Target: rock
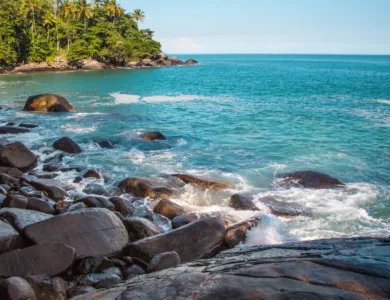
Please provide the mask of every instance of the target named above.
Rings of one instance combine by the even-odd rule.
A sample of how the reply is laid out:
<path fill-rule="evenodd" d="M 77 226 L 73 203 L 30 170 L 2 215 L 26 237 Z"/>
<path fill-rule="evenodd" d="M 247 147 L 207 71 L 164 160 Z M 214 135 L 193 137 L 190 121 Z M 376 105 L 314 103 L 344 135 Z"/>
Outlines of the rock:
<path fill-rule="evenodd" d="M 145 58 L 147 59 L 142 59 L 142 63 L 145 64 L 151 63 L 153 61 L 151 59 Z"/>
<path fill-rule="evenodd" d="M 156 67 L 157 65 L 157 63 L 152 61 L 151 62 L 145 63 L 144 64 L 145 67 Z"/>
<path fill-rule="evenodd" d="M 79 203 L 72 204 L 72 205 L 68 207 L 67 212 L 70 212 L 82 209 L 87 208 L 87 204 L 86 206 L 83 202 L 79 202 Z"/>
<path fill-rule="evenodd" d="M 54 214 L 55 212 L 55 210 L 53 206 L 47 201 L 42 199 L 36 198 L 32 197 L 34 198 L 28 198 L 27 210 L 28 209 L 38 211 L 48 214 Z"/>
<path fill-rule="evenodd" d="M 162 232 L 166 232 L 172 230 L 171 220 L 166 217 L 159 214 L 155 214 L 155 212 L 152 216 L 153 222 L 159 229 Z"/>
<path fill-rule="evenodd" d="M 353 238 L 351 239 L 335 239 L 298 242 L 272 246 L 267 245 L 241 249 L 237 248 L 222 252 L 213 259 L 200 260 L 156 273 L 147 274 L 140 278 L 133 278 L 120 285 L 88 295 L 90 300 L 107 299 L 119 299 L 123 300 L 138 299 L 225 299 L 229 300 L 238 299 L 306 299 L 310 300 L 341 299 L 352 299 L 356 300 L 373 299 L 386 299 L 390 297 L 390 258 L 388 254 L 388 250 L 390 239 L 366 238 Z M 86 299 L 77 297 L 73 300 Z"/>
<path fill-rule="evenodd" d="M 250 196 L 238 194 L 233 194 L 235 195 L 232 195 L 229 202 L 229 206 L 237 210 L 248 210 L 257 211 L 259 210 L 257 206 L 253 203 L 253 198 Z"/>
<path fill-rule="evenodd" d="M 183 215 L 185 212 L 184 208 L 177 204 L 169 200 L 165 199 L 163 199 L 155 206 L 153 212 L 162 215 L 170 219 Z"/>
<path fill-rule="evenodd" d="M 180 264 L 180 258 L 178 254 L 174 251 L 170 252 L 167 252 L 155 255 L 149 264 L 147 270 L 148 273 L 160 271 L 165 269 L 174 267 Z"/>
<path fill-rule="evenodd" d="M 34 129 L 32 128 L 36 128 L 39 126 L 34 124 L 28 124 L 22 123 L 18 125 L 20 126 L 19 127 L 27 128 Z"/>
<path fill-rule="evenodd" d="M 39 179 L 41 180 L 33 180 L 29 181 L 29 184 L 39 191 L 43 191 L 49 198 L 56 201 L 61 200 L 68 196 L 68 193 L 61 188 L 55 185 L 57 183 L 56 182 L 49 180 Z"/>
<path fill-rule="evenodd" d="M 126 66 L 132 68 L 136 67 L 138 63 L 137 61 L 131 61 L 127 63 Z"/>
<path fill-rule="evenodd" d="M 6 174 L 2 173 L 0 173 L 0 184 L 13 185 L 17 185 L 19 182 L 20 181 Z"/>
<path fill-rule="evenodd" d="M 121 250 L 128 243 L 128 235 L 125 227 L 118 217 L 107 209 L 97 208 L 91 208 L 87 209 L 74 211 L 60 215 L 50 219 L 27 226 L 24 230 L 24 234 L 31 240 L 36 243 L 53 242 L 63 243 L 76 249 L 76 257 L 105 255 L 112 254 Z"/>
<path fill-rule="evenodd" d="M 79 145 L 71 139 L 68 137 L 64 137 L 60 139 L 55 141 L 53 144 L 53 148 L 57 150 L 60 150 L 69 153 L 73 154 L 77 154 L 83 152 L 83 151 Z"/>
<path fill-rule="evenodd" d="M 92 273 L 99 273 L 104 270 L 115 266 L 115 263 L 111 260 L 104 256 L 96 256 L 92 257 L 87 257 L 82 259 L 74 268 L 75 269 L 73 273 L 82 275 Z"/>
<path fill-rule="evenodd" d="M 157 132 L 150 132 L 142 134 L 140 136 L 141 139 L 152 141 L 155 140 L 166 140 L 166 137 L 160 132 L 155 131 Z"/>
<path fill-rule="evenodd" d="M 130 254 L 145 261 L 150 262 L 155 255 L 163 252 L 176 251 L 183 262 L 187 262 L 204 257 L 208 257 L 212 256 L 218 251 L 225 235 L 225 227 L 220 221 L 214 218 L 207 217 L 174 230 L 131 243 L 129 247 Z"/>
<path fill-rule="evenodd" d="M 163 60 L 165 61 L 161 61 L 161 64 L 164 66 L 171 66 L 172 64 L 173 63 L 169 60 Z"/>
<path fill-rule="evenodd" d="M 0 165 L 7 167 L 16 168 L 23 172 L 27 172 L 33 170 L 37 165 L 37 156 L 33 153 L 23 144 L 19 142 L 13 142 L 15 143 L 8 144 L 0 148 Z"/>
<path fill-rule="evenodd" d="M 77 176 L 73 181 L 73 183 L 79 183 L 83 181 L 83 178 L 81 176 Z"/>
<path fill-rule="evenodd" d="M 108 140 L 98 139 L 94 139 L 93 141 L 101 148 L 111 149 L 115 148 L 115 146 L 112 142 Z"/>
<path fill-rule="evenodd" d="M 115 210 L 115 206 L 108 200 L 102 197 L 97 197 L 89 196 L 80 199 L 76 201 L 79 202 L 83 202 L 87 207 L 104 208 L 111 210 Z"/>
<path fill-rule="evenodd" d="M 4 167 L 0 166 L 0 173 L 7 174 L 9 176 L 16 178 L 23 176 L 23 172 L 16 168 Z"/>
<path fill-rule="evenodd" d="M 82 295 L 96 291 L 96 289 L 90 286 L 77 286 L 70 288 L 67 292 L 68 298 L 72 298 L 77 296 Z"/>
<path fill-rule="evenodd" d="M 305 216 L 312 217 L 313 213 L 312 209 L 306 207 L 300 204 L 296 203 L 292 203 L 284 202 L 276 200 L 271 197 L 264 197 L 262 198 L 255 199 L 268 207 L 271 213 L 277 216 L 288 217 L 301 216 Z"/>
<path fill-rule="evenodd" d="M 122 277 L 122 273 L 120 269 L 117 267 L 109 267 L 111 268 L 104 269 L 103 272 L 105 274 L 114 274 L 120 276 L 118 277 Z"/>
<path fill-rule="evenodd" d="M 278 176 L 280 179 L 280 183 L 285 186 L 299 186 L 307 188 L 328 188 L 341 187 L 345 185 L 344 183 L 337 179 L 326 174 L 314 171 L 299 171 L 295 172 L 282 174 Z"/>
<path fill-rule="evenodd" d="M 0 254 L 17 249 L 23 248 L 25 245 L 25 243 L 23 239 L 15 229 L 9 224 L 2 221 L 0 221 Z"/>
<path fill-rule="evenodd" d="M 168 60 L 168 55 L 164 54 L 165 53 L 161 53 L 157 55 L 152 59 L 157 60 Z"/>
<path fill-rule="evenodd" d="M 232 188 L 231 184 L 226 182 L 213 180 L 212 179 L 202 178 L 190 175 L 182 174 L 173 174 L 172 176 L 178 178 L 187 184 L 192 184 L 196 186 L 204 189 L 215 190 L 215 191 L 227 189 Z"/>
<path fill-rule="evenodd" d="M 25 197 L 21 195 L 13 194 L 9 194 L 4 200 L 2 204 L 2 207 L 26 209 L 28 203 L 28 199 Z"/>
<path fill-rule="evenodd" d="M 0 294 L 0 298 L 6 300 L 38 300 L 32 288 L 28 282 L 24 279 L 20 277 L 8 277 L 1 285 Z"/>
<path fill-rule="evenodd" d="M 13 122 L 9 122 L 5 125 L 8 126 L 13 126 L 16 124 Z"/>
<path fill-rule="evenodd" d="M 87 171 L 83 176 L 83 178 L 93 178 L 100 179 L 101 177 L 100 173 L 98 171 L 91 169 Z"/>
<path fill-rule="evenodd" d="M 57 167 L 53 165 L 45 164 L 47 165 L 44 165 L 42 170 L 45 172 L 55 172 L 59 170 L 58 167 Z"/>
<path fill-rule="evenodd" d="M 153 223 L 147 219 L 135 217 L 130 217 L 132 218 L 126 218 L 122 221 L 126 228 L 128 233 L 129 241 L 132 242 L 144 239 L 145 238 L 153 236 L 161 233 L 160 229 Z"/>
<path fill-rule="evenodd" d="M 116 210 L 126 217 L 126 216 L 131 215 L 135 212 L 135 208 L 131 202 L 130 200 L 122 198 L 123 197 L 112 197 L 108 199 L 110 202 L 114 204 Z"/>
<path fill-rule="evenodd" d="M 72 167 L 60 168 L 59 171 L 64 172 L 70 172 L 72 171 L 81 172 L 83 168 L 75 166 Z"/>
<path fill-rule="evenodd" d="M 57 201 L 54 206 L 57 215 L 58 214 L 62 214 L 68 211 L 68 209 L 71 205 L 72 203 L 68 201 Z"/>
<path fill-rule="evenodd" d="M 142 267 L 137 264 L 133 264 L 123 272 L 123 274 L 126 280 L 127 280 L 133 277 L 140 275 L 146 274 L 146 272 Z"/>
<path fill-rule="evenodd" d="M 260 221 L 260 219 L 256 218 L 248 220 L 247 220 L 231 226 L 226 229 L 223 246 L 224 249 L 228 249 L 232 248 L 236 246 L 240 243 L 245 241 L 247 232 L 258 225 Z"/>
<path fill-rule="evenodd" d="M 102 185 L 98 184 L 89 184 L 88 187 L 87 185 L 83 191 L 84 193 L 89 194 L 105 196 L 108 196 L 109 194 L 108 190 Z"/>
<path fill-rule="evenodd" d="M 124 191 L 132 194 L 137 197 L 149 197 L 154 199 L 163 198 L 170 198 L 173 194 L 172 190 L 164 187 L 154 187 L 152 183 L 146 179 L 138 178 L 128 178 L 119 183 L 119 187 Z"/>
<path fill-rule="evenodd" d="M 105 288 L 116 284 L 120 282 L 121 280 L 119 276 L 115 274 L 95 273 L 97 274 L 92 274 L 84 275 L 80 276 L 77 280 L 80 285 L 91 285 L 97 288 Z"/>
<path fill-rule="evenodd" d="M 107 69 L 107 65 L 103 63 L 101 63 L 95 60 L 91 60 L 82 66 L 83 71 L 84 70 L 100 70 Z"/>
<path fill-rule="evenodd" d="M 69 268 L 73 262 L 75 255 L 75 249 L 58 243 L 45 243 L 32 246 L 22 249 L 15 250 L 1 254 L 0 257 L 0 276 L 10 277 L 11 276 L 17 276 L 24 277 L 30 275 L 38 275 L 45 274 L 49 276 L 54 276 L 63 272 Z"/>
<path fill-rule="evenodd" d="M 72 106 L 65 98 L 58 95 L 52 94 L 41 94 L 39 95 L 30 96 L 27 101 L 25 105 L 23 110 L 26 111 L 51 112 L 72 112 L 75 110 Z"/>
<path fill-rule="evenodd" d="M 38 300 L 63 300 L 67 299 L 67 291 L 69 287 L 69 283 L 60 277 L 51 278 L 45 275 L 40 275 L 36 276 L 31 276 L 27 277 L 27 280 L 33 289 Z"/>
<path fill-rule="evenodd" d="M 26 129 L 13 127 L 9 126 L 1 126 L 0 129 L 0 134 L 21 134 L 30 132 L 30 130 Z"/>
<path fill-rule="evenodd" d="M 0 211 L 0 219 L 5 220 L 10 224 L 20 233 L 21 233 L 26 226 L 27 226 L 50 218 L 54 216 L 47 214 L 31 210 L 14 208 L 2 208 Z"/>
<path fill-rule="evenodd" d="M 177 61 L 175 62 L 179 61 L 179 60 L 177 56 L 172 56 L 171 59 L 171 61 Z"/>
<path fill-rule="evenodd" d="M 175 229 L 181 227 L 198 220 L 203 216 L 195 213 L 189 213 L 191 214 L 187 214 L 179 216 L 178 216 L 172 219 L 171 224 L 172 222 L 172 228 Z"/>
<path fill-rule="evenodd" d="M 193 59 L 190 59 L 186 61 L 185 64 L 187 65 L 191 65 L 198 64 L 198 61 L 197 61 Z"/>

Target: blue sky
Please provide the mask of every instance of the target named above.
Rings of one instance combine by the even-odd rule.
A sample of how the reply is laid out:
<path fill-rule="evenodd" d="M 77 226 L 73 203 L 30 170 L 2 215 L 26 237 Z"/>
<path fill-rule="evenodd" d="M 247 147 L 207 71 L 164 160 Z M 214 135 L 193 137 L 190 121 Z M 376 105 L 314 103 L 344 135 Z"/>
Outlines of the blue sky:
<path fill-rule="evenodd" d="M 146 19 L 140 28 L 150 28 L 155 31 L 155 38 L 162 43 L 163 51 L 167 53 L 318 53 L 345 54 L 390 54 L 390 0 L 195 0 L 119 0 L 120 5 L 130 11 L 136 8 L 140 8 L 145 11 Z"/>

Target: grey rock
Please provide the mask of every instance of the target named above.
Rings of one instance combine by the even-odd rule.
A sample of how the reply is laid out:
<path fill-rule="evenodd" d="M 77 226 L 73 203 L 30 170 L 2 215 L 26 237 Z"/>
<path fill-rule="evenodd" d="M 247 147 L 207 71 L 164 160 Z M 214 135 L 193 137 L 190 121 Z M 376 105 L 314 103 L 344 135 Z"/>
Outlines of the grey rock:
<path fill-rule="evenodd" d="M 89 184 L 83 191 L 84 193 L 89 194 L 97 195 L 108 196 L 109 194 L 108 190 L 103 186 L 99 184 Z"/>
<path fill-rule="evenodd" d="M 6 252 L 11 251 L 17 249 L 23 248 L 26 244 L 23 239 L 15 229 L 9 224 L 2 221 L 0 221 L 0 254 Z"/>
<path fill-rule="evenodd" d="M 16 168 L 24 172 L 32 171 L 37 165 L 37 156 L 33 153 L 23 144 L 19 142 L 13 142 L 15 143 L 8 144 L 4 146 L 0 147 L 0 165 L 7 167 Z"/>
<path fill-rule="evenodd" d="M 27 226 L 50 218 L 54 216 L 47 214 L 27 209 L 9 208 L 2 208 L 0 211 L 0 219 L 5 220 L 10 224 L 20 233 L 21 233 L 26 226 Z"/>
<path fill-rule="evenodd" d="M 144 268 L 139 265 L 134 263 L 135 264 L 133 264 L 123 272 L 123 274 L 126 280 L 128 280 L 130 278 L 140 275 L 146 274 L 146 272 Z"/>
<path fill-rule="evenodd" d="M 31 197 L 33 198 L 28 198 L 27 210 L 28 209 L 38 211 L 49 214 L 53 214 L 55 213 L 55 209 L 54 208 L 50 203 L 50 202 L 43 199 L 37 198 Z"/>
<path fill-rule="evenodd" d="M 69 287 L 69 283 L 60 277 L 55 277 L 51 278 L 46 275 L 40 275 L 36 276 L 27 276 L 27 280 L 30 284 L 39 300 L 63 300 L 67 299 L 67 291 Z"/>
<path fill-rule="evenodd" d="M 53 181 L 49 179 L 45 180 L 46 179 L 36 179 L 38 180 L 33 180 L 29 181 L 29 184 L 39 191 L 42 191 L 46 193 L 48 197 L 56 201 L 61 200 L 68 196 L 68 193 L 65 191 L 60 187 Z"/>
<path fill-rule="evenodd" d="M 167 252 L 155 255 L 149 264 L 147 268 L 148 273 L 160 271 L 165 269 L 174 267 L 180 264 L 181 261 L 179 255 L 174 251 L 170 251 L 172 252 Z"/>
<path fill-rule="evenodd" d="M 97 291 L 96 290 L 96 289 L 90 286 L 76 286 L 67 290 L 67 292 L 68 298 L 72 298 L 77 296 L 82 295 L 93 292 Z"/>
<path fill-rule="evenodd" d="M 54 149 L 63 151 L 67 153 L 73 154 L 77 154 L 83 152 L 83 151 L 79 145 L 70 138 L 68 137 L 64 137 L 58 140 L 57 140 L 53 143 L 53 147 Z"/>
<path fill-rule="evenodd" d="M 109 201 L 114 204 L 116 210 L 126 217 L 126 216 L 131 215 L 135 212 L 135 208 L 131 202 L 130 200 L 122 198 L 123 197 L 113 197 L 109 198 Z"/>
<path fill-rule="evenodd" d="M 97 288 L 105 288 L 116 284 L 120 282 L 122 280 L 121 279 L 118 275 L 114 274 L 98 273 L 94 273 L 92 274 L 84 275 L 80 276 L 77 280 L 80 285 L 89 285 L 93 286 Z"/>
<path fill-rule="evenodd" d="M 38 300 L 32 288 L 28 282 L 24 279 L 20 277 L 8 277 L 1 285 L 0 298 L 6 300 Z"/>
<path fill-rule="evenodd" d="M 161 233 L 160 229 L 153 223 L 147 219 L 135 217 L 126 218 L 122 221 L 128 233 L 129 241 L 132 242 L 156 235 Z"/>
<path fill-rule="evenodd" d="M 2 207 L 17 208 L 21 209 L 25 209 L 26 208 L 28 203 L 28 199 L 25 197 L 21 195 L 15 194 L 9 194 L 4 200 L 2 204 Z"/>

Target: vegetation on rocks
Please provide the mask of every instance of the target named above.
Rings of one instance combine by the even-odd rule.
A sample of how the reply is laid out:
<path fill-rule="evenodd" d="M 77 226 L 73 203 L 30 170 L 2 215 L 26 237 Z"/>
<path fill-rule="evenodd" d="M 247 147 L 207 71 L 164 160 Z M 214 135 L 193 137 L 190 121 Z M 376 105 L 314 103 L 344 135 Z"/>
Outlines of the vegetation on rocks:
<path fill-rule="evenodd" d="M 105 63 L 115 65 L 125 65 L 127 62 L 156 56 L 161 50 L 161 44 L 153 39 L 153 32 L 149 29 L 139 29 L 138 24 L 144 20 L 145 16 L 143 10 L 137 9 L 132 13 L 128 13 L 114 0 L 0 0 L 0 68 L 7 69 L 13 68 L 19 63 L 38 62 L 36 63 L 53 61 L 55 57 L 60 55 L 70 60 L 92 58 Z"/>

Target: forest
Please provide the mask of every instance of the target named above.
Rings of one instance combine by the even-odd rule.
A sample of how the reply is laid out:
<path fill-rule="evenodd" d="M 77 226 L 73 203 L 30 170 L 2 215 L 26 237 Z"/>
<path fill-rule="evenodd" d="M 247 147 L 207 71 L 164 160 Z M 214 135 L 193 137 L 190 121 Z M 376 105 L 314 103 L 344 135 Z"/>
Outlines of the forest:
<path fill-rule="evenodd" d="M 92 58 L 104 63 L 119 66 L 125 64 L 129 61 L 148 58 L 158 54 L 161 50 L 161 44 L 153 39 L 153 32 L 149 29 L 140 29 L 138 25 L 144 21 L 145 13 L 140 9 L 136 9 L 132 12 L 127 12 L 114 0 L 28 0 L 0 0 L 0 68 L 10 69 L 21 63 L 53 61 L 57 57 L 62 57 L 68 61 Z"/>

